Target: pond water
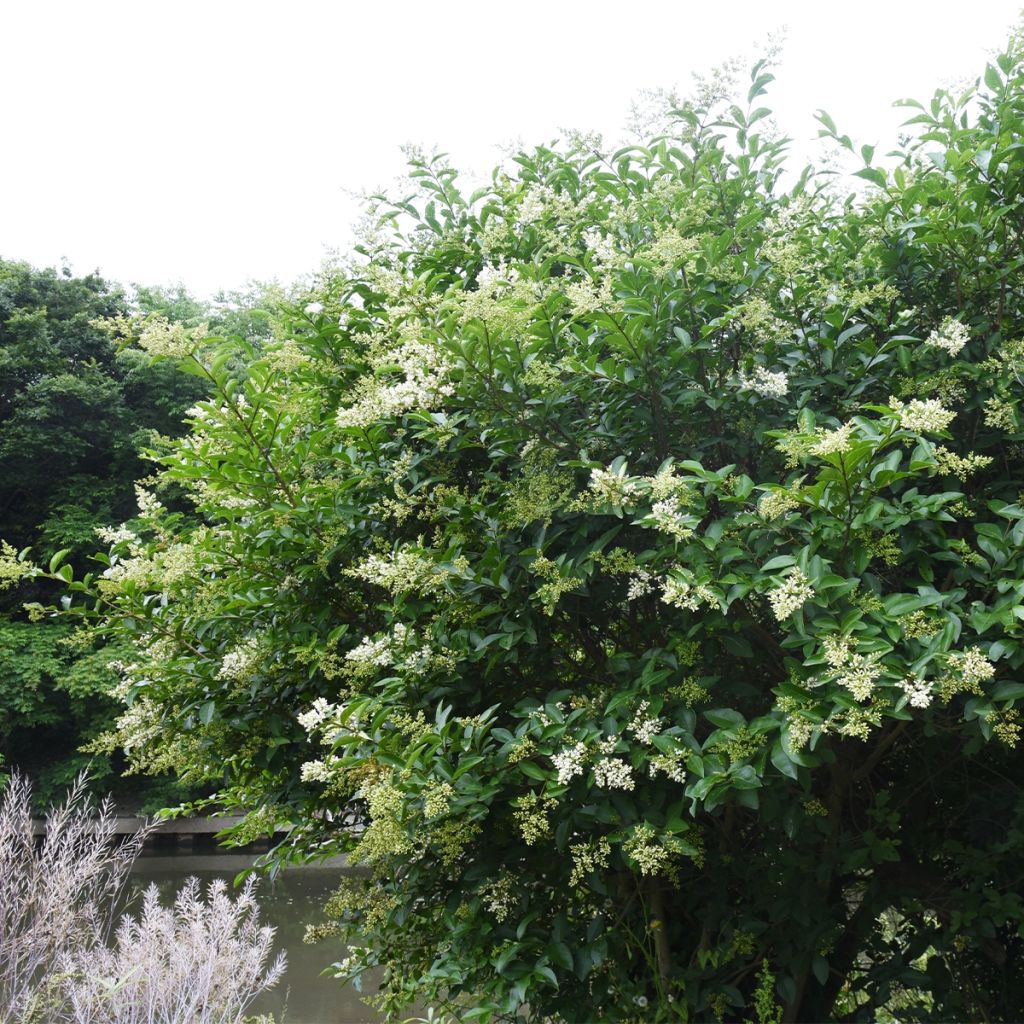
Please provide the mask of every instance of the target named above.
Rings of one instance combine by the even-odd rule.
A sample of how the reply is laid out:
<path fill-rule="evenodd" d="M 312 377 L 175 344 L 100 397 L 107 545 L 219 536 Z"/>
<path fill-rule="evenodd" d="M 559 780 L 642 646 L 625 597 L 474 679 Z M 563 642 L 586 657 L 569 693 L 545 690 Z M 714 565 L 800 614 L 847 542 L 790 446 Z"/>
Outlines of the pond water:
<path fill-rule="evenodd" d="M 329 942 L 306 946 L 302 940 L 307 925 L 322 920 L 321 907 L 338 883 L 344 869 L 337 866 L 308 866 L 285 871 L 272 883 L 262 878 L 258 891 L 261 922 L 276 927 L 275 951 L 285 948 L 289 965 L 278 986 L 255 1001 L 249 1013 L 273 1013 L 276 1020 L 289 1024 L 376 1024 L 383 1019 L 360 1000 L 360 994 L 350 986 L 320 974 L 326 966 L 346 956 L 343 947 Z M 181 850 L 147 852 L 135 862 L 131 883 L 139 892 L 153 882 L 160 888 L 162 902 L 169 903 L 187 876 L 196 876 L 203 884 L 221 877 L 230 884 L 236 875 L 252 864 L 253 857 L 238 854 Z"/>

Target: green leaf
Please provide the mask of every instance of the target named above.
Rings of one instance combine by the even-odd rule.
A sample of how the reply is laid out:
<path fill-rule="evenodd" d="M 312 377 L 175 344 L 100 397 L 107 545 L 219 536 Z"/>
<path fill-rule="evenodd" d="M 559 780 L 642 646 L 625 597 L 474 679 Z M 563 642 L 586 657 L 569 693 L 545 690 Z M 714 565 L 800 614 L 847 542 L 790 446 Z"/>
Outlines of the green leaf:
<path fill-rule="evenodd" d="M 554 941 L 547 946 L 547 953 L 551 960 L 558 966 L 567 970 L 573 970 L 573 958 L 572 953 L 569 947 L 565 942 L 559 941 Z"/>
<path fill-rule="evenodd" d="M 854 172 L 855 176 L 860 177 L 884 189 L 888 184 L 888 180 L 885 171 L 879 168 L 871 167 L 865 167 Z"/>
<path fill-rule="evenodd" d="M 993 689 L 991 693 L 991 699 L 1001 701 L 1017 700 L 1024 697 L 1024 683 L 1012 681 L 1004 681 L 997 684 Z"/>
<path fill-rule="evenodd" d="M 778 569 L 788 567 L 796 564 L 797 560 L 794 556 L 788 555 L 779 555 L 769 560 L 760 567 L 763 572 L 772 572 Z"/>
<path fill-rule="evenodd" d="M 49 569 L 50 573 L 55 573 L 57 568 L 67 556 L 71 549 L 69 548 L 65 548 L 56 552 L 49 560 Z"/>
<path fill-rule="evenodd" d="M 704 717 L 715 725 L 720 728 L 727 729 L 739 727 L 746 724 L 746 718 L 739 712 L 734 709 L 728 708 L 720 708 L 709 710 L 704 712 Z"/>
<path fill-rule="evenodd" d="M 540 781 L 547 781 L 550 776 L 549 773 L 533 762 L 529 761 L 520 761 L 519 768 L 522 773 L 535 780 Z"/>
<path fill-rule="evenodd" d="M 781 773 L 795 780 L 799 777 L 798 769 L 790 757 L 785 748 L 780 737 L 775 740 L 771 749 L 771 762 Z"/>

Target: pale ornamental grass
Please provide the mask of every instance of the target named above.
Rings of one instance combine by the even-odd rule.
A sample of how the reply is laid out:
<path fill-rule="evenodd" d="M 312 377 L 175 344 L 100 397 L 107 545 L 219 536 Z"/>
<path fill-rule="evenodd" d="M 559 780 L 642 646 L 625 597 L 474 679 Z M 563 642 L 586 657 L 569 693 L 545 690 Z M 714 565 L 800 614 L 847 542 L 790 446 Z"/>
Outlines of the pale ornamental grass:
<path fill-rule="evenodd" d="M 63 805 L 51 811 L 42 843 L 33 836 L 30 786 L 25 778 L 15 773 L 0 796 L 0 1024 L 240 1024 L 255 997 L 278 982 L 287 964 L 283 951 L 268 965 L 275 929 L 261 925 L 251 878 L 233 900 L 224 881 L 211 882 L 204 896 L 197 879 L 187 879 L 171 907 L 161 906 L 155 885 L 146 890 L 140 916 L 123 915 L 112 937 L 113 918 L 133 863 L 153 826 L 147 826 L 126 841 L 118 842 L 112 805 L 105 800 L 93 814 L 83 778 L 78 778 Z"/>

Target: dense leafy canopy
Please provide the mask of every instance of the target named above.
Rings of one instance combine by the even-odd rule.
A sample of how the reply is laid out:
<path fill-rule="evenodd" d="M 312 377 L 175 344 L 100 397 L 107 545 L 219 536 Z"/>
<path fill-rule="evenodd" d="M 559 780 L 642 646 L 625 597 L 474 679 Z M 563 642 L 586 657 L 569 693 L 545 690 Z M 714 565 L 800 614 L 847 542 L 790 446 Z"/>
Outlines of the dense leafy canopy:
<path fill-rule="evenodd" d="M 586 138 L 518 154 L 488 187 L 467 198 L 442 157 L 414 159 L 410 196 L 378 203 L 378 223 L 354 259 L 290 325 L 289 337 L 260 356 L 239 339 L 163 348 L 213 389 L 192 415 L 192 433 L 162 456 L 162 487 L 188 487 L 205 522 L 194 528 L 151 495 L 92 579 L 72 582 L 79 608 L 135 640 L 119 737 L 141 766 L 216 782 L 221 800 L 253 811 L 239 838 L 288 822 L 284 861 L 348 849 L 371 870 L 331 901 L 332 925 L 356 943 L 340 974 L 383 966 L 382 1004 L 395 1014 L 412 999 L 432 1002 L 462 1019 L 508 1019 L 525 1004 L 553 1021 L 771 1019 L 776 998 L 787 1019 L 1017 1019 L 1024 1011 L 1020 974 L 1024 806 L 1018 784 L 1024 577 L 1024 454 L 1021 425 L 1024 65 L 1016 48 L 992 65 L 976 88 L 911 108 L 919 133 L 885 170 L 862 150 L 869 191 L 850 198 L 828 174 L 783 175 L 784 141 L 772 136 L 762 97 L 772 76 L 759 64 L 737 103 L 713 81 L 673 112 L 666 134 L 610 155 Z M 822 131 L 853 149 L 825 117 Z"/>
<path fill-rule="evenodd" d="M 273 288 L 255 287 L 248 293 L 223 295 L 214 305 L 193 299 L 182 289 L 139 288 L 132 298 L 97 275 L 75 277 L 68 268 L 39 270 L 19 262 L 0 261 L 0 538 L 18 550 L 30 545 L 54 552 L 60 549 L 76 568 L 84 569 L 106 527 L 134 516 L 136 508 L 135 482 L 150 469 L 141 452 L 159 437 L 181 435 L 185 410 L 208 392 L 205 384 L 166 360 L 155 360 L 135 339 L 164 335 L 172 323 L 205 333 L 210 323 L 260 342 L 271 334 L 270 311 L 276 298 Z M 35 773 L 37 798 L 50 801 L 88 763 L 97 782 L 115 768 L 108 757 L 78 749 L 110 726 L 118 705 L 110 693 L 118 678 L 106 666 L 120 654 L 118 648 L 93 649 L 90 642 L 73 647 L 71 626 L 24 620 L 23 601 L 52 599 L 55 586 L 39 579 L 34 587 L 0 595 L 0 763 L 19 764 Z"/>

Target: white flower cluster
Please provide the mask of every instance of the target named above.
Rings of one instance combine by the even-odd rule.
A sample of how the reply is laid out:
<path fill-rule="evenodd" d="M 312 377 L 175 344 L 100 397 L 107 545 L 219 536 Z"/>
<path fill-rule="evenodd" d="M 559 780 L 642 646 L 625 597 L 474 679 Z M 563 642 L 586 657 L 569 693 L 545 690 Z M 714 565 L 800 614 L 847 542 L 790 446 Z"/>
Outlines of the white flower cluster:
<path fill-rule="evenodd" d="M 584 742 L 579 742 L 572 747 L 568 747 L 555 754 L 552 759 L 558 772 L 558 782 L 565 785 L 578 775 L 582 775 L 588 756 L 587 747 Z"/>
<path fill-rule="evenodd" d="M 391 558 L 373 554 L 357 565 L 344 570 L 345 574 L 376 585 L 395 593 L 414 591 L 425 595 L 436 593 L 444 588 L 445 574 L 439 570 L 433 561 L 418 551 L 409 548 L 399 550 Z"/>
<path fill-rule="evenodd" d="M 922 433 L 929 432 L 944 432 L 957 414 L 953 411 L 947 409 L 936 399 L 921 400 L 915 399 L 906 404 L 891 396 L 888 403 L 899 419 L 901 427 L 908 430 Z"/>
<path fill-rule="evenodd" d="M 487 910 L 492 914 L 496 921 L 501 922 L 507 918 L 516 901 L 515 896 L 516 881 L 513 875 L 503 869 L 501 875 L 481 889 L 482 902 Z"/>
<path fill-rule="evenodd" d="M 831 633 L 823 638 L 823 647 L 825 659 L 831 668 L 839 669 L 846 665 L 849 660 L 852 649 L 852 643 L 849 637 Z"/>
<path fill-rule="evenodd" d="M 964 481 L 977 472 L 987 467 L 993 462 L 993 458 L 975 453 L 969 453 L 966 457 L 962 457 L 944 446 L 936 446 L 934 452 L 937 473 L 955 476 Z"/>
<path fill-rule="evenodd" d="M 456 794 L 454 787 L 445 780 L 431 779 L 424 789 L 424 814 L 427 819 L 435 819 L 448 814 L 451 803 Z"/>
<path fill-rule="evenodd" d="M 339 710 L 337 705 L 332 704 L 324 698 L 320 697 L 315 699 L 309 711 L 299 714 L 296 719 L 306 733 L 310 735 L 322 726 L 324 722 Z"/>
<path fill-rule="evenodd" d="M 219 669 L 216 675 L 217 679 L 242 681 L 252 673 L 259 655 L 259 640 L 254 637 L 249 637 L 235 648 L 224 655 Z"/>
<path fill-rule="evenodd" d="M 649 571 L 642 569 L 636 569 L 631 573 L 626 595 L 627 601 L 632 601 L 651 593 L 655 587 L 655 577 Z"/>
<path fill-rule="evenodd" d="M 340 759 L 332 755 L 322 760 L 305 761 L 300 768 L 300 779 L 304 782 L 310 782 L 329 783 L 332 778 L 333 771 Z"/>
<path fill-rule="evenodd" d="M 613 238 L 596 228 L 592 228 L 585 231 L 582 236 L 583 242 L 593 259 L 595 266 L 603 270 L 610 268 L 615 264 L 617 256 Z"/>
<path fill-rule="evenodd" d="M 564 293 L 572 308 L 573 316 L 584 317 L 592 313 L 616 309 L 617 305 L 612 286 L 612 279 L 610 275 L 597 282 L 592 281 L 589 277 L 570 281 L 564 285 Z"/>
<path fill-rule="evenodd" d="M 649 760 L 649 774 L 651 778 L 656 778 L 659 772 L 663 773 L 670 779 L 678 783 L 683 783 L 686 779 L 685 759 L 683 754 L 657 754 Z"/>
<path fill-rule="evenodd" d="M 969 331 L 964 324 L 952 317 L 946 317 L 942 322 L 939 327 L 931 332 L 925 341 L 927 346 L 943 350 L 952 356 L 956 356 L 965 346 L 969 340 Z"/>
<path fill-rule="evenodd" d="M 531 185 L 524 193 L 517 211 L 517 217 L 520 224 L 527 225 L 536 222 L 544 217 L 547 203 L 555 197 L 554 190 L 545 185 Z"/>
<path fill-rule="evenodd" d="M 986 400 L 984 404 L 985 413 L 984 418 L 985 424 L 995 429 L 1002 429 L 1008 432 L 1016 432 L 1017 424 L 1014 404 L 994 395 Z"/>
<path fill-rule="evenodd" d="M 126 526 L 123 525 L 117 528 L 103 527 L 99 527 L 95 528 L 95 532 L 98 538 L 104 543 L 111 546 L 121 543 L 126 542 L 133 544 L 137 543 L 139 539 L 138 535 Z"/>
<path fill-rule="evenodd" d="M 504 290 L 513 286 L 519 281 L 520 276 L 518 271 L 513 267 L 508 266 L 504 259 L 500 259 L 496 264 L 485 263 L 477 275 L 476 281 L 477 286 L 480 291 L 492 296 L 500 293 Z"/>
<path fill-rule="evenodd" d="M 780 399 L 786 396 L 788 392 L 788 378 L 784 372 L 772 372 L 761 366 L 755 366 L 753 377 L 748 377 L 742 373 L 737 376 L 740 389 L 752 391 L 769 398 Z"/>
<path fill-rule="evenodd" d="M 662 583 L 662 602 L 690 611 L 697 611 L 704 605 L 718 605 L 718 599 L 714 592 L 704 584 L 694 583 L 675 577 L 669 577 Z"/>
<path fill-rule="evenodd" d="M 675 467 L 670 464 L 664 464 L 654 476 L 644 478 L 649 485 L 651 498 L 656 501 L 671 497 L 675 497 L 681 504 L 692 503 L 695 496 L 693 491 L 686 481 L 678 476 Z"/>
<path fill-rule="evenodd" d="M 693 529 L 683 521 L 683 515 L 678 496 L 672 496 L 656 502 L 652 505 L 651 516 L 660 531 L 674 537 L 679 540 L 685 540 L 693 536 Z"/>
<path fill-rule="evenodd" d="M 619 506 L 626 506 L 634 500 L 639 490 L 637 483 L 626 476 L 625 471 L 625 466 L 621 466 L 618 472 L 606 469 L 596 468 L 592 470 L 588 486 L 598 498 L 608 504 Z"/>
<path fill-rule="evenodd" d="M 973 647 L 966 650 L 960 660 L 959 667 L 964 682 L 970 686 L 974 686 L 988 680 L 992 679 L 995 673 L 995 666 L 978 647 Z"/>
<path fill-rule="evenodd" d="M 913 675 L 908 677 L 899 684 L 908 697 L 911 706 L 917 708 L 927 708 L 932 700 L 932 688 L 929 682 Z"/>
<path fill-rule="evenodd" d="M 608 839 L 602 838 L 596 842 L 590 841 L 570 845 L 570 853 L 572 857 L 573 863 L 569 884 L 574 887 L 580 885 L 588 875 L 600 869 L 608 867 L 611 853 L 611 847 Z"/>
<path fill-rule="evenodd" d="M 455 390 L 449 379 L 450 366 L 438 346 L 420 341 L 408 340 L 400 346 L 386 353 L 377 361 L 382 370 L 387 373 L 396 365 L 403 378 L 392 383 L 385 383 L 373 376 L 364 377 L 355 388 L 355 401 L 350 407 L 338 409 L 335 420 L 339 427 L 365 427 L 413 409 L 434 409 Z"/>
<path fill-rule="evenodd" d="M 872 694 L 875 683 L 881 674 L 881 670 L 875 660 L 867 656 L 856 654 L 852 654 L 837 681 L 841 685 L 850 691 L 857 700 L 862 701 L 867 700 Z"/>
<path fill-rule="evenodd" d="M 758 513 L 766 520 L 774 520 L 799 507 L 799 501 L 786 490 L 774 490 L 764 493 L 758 504 Z"/>
<path fill-rule="evenodd" d="M 857 700 L 863 701 L 869 699 L 874 689 L 875 683 L 883 672 L 873 657 L 858 654 L 853 651 L 853 642 L 849 637 L 833 634 L 823 638 L 824 657 L 831 668 L 837 672 L 836 682 L 850 691 Z"/>
<path fill-rule="evenodd" d="M 160 515 L 164 510 L 163 504 L 149 491 L 138 484 L 134 484 L 137 504 L 141 517 L 154 517 Z"/>
<path fill-rule="evenodd" d="M 605 757 L 594 763 L 595 782 L 597 786 L 607 789 L 617 788 L 629 791 L 634 790 L 635 784 L 630 765 L 619 758 Z"/>
<path fill-rule="evenodd" d="M 792 614 L 802 607 L 805 602 L 813 597 L 815 592 L 809 580 L 801 570 L 795 568 L 782 584 L 767 596 L 777 621 L 782 622 Z"/>
<path fill-rule="evenodd" d="M 173 323 L 161 316 L 151 316 L 146 320 L 138 340 L 139 346 L 152 355 L 157 357 L 182 358 L 192 353 L 197 346 L 194 335 L 204 334 L 206 330 L 205 324 L 194 332 L 180 323 Z"/>
<path fill-rule="evenodd" d="M 662 271 L 676 271 L 692 262 L 693 258 L 700 250 L 700 238 L 683 236 L 676 228 L 664 228 L 657 231 L 655 236 L 644 248 L 643 256 Z"/>
<path fill-rule="evenodd" d="M 661 732 L 663 725 L 662 720 L 657 717 L 649 717 L 647 713 L 650 703 L 644 699 L 638 706 L 629 726 L 630 730 L 641 744 L 650 744 L 655 736 Z"/>
<path fill-rule="evenodd" d="M 645 823 L 635 827 L 631 836 L 623 845 L 623 852 L 635 862 L 643 875 L 658 875 L 671 859 L 671 852 L 657 841 L 657 834 L 653 826 Z"/>
<path fill-rule="evenodd" d="M 386 636 L 374 639 L 366 635 L 359 645 L 345 653 L 345 660 L 360 665 L 382 667 L 391 665 L 393 660 L 392 643 L 391 637 Z"/>
<path fill-rule="evenodd" d="M 539 706 L 530 712 L 530 717 L 538 722 L 543 729 L 553 724 L 552 719 L 547 713 L 543 706 Z M 553 705 L 560 713 L 565 714 L 565 703 L 560 701 Z"/>
<path fill-rule="evenodd" d="M 0 591 L 12 586 L 24 578 L 28 578 L 35 574 L 36 568 L 32 563 L 22 560 L 17 549 L 7 541 L 0 540 Z"/>
<path fill-rule="evenodd" d="M 853 422 L 849 422 L 834 430 L 822 433 L 818 441 L 810 450 L 812 455 L 823 456 L 831 454 L 841 454 L 848 451 L 854 426 Z"/>

